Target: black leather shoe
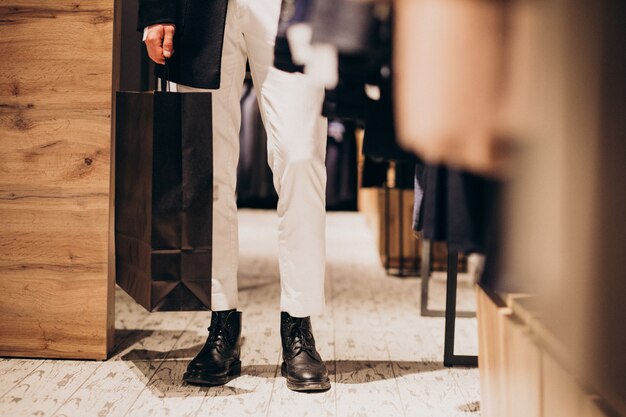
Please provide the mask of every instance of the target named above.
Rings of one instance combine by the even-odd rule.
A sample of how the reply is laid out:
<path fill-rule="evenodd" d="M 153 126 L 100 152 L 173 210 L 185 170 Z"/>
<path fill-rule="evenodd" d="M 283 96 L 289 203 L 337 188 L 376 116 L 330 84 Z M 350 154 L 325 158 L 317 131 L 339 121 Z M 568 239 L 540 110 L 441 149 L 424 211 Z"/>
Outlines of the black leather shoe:
<path fill-rule="evenodd" d="M 283 352 L 283 362 L 281 366 L 281 375 L 287 379 L 287 388 L 296 391 L 321 391 L 328 390 L 331 386 L 327 369 L 316 349 L 311 325 L 310 318 L 294 318 L 285 312 L 281 312 L 281 337 Z"/>
<path fill-rule="evenodd" d="M 183 376 L 183 380 L 189 384 L 211 386 L 223 385 L 241 375 L 240 346 L 241 322 L 241 313 L 234 310 L 228 310 L 212 313 L 208 339 L 200 352 L 189 364 L 186 372 Z"/>

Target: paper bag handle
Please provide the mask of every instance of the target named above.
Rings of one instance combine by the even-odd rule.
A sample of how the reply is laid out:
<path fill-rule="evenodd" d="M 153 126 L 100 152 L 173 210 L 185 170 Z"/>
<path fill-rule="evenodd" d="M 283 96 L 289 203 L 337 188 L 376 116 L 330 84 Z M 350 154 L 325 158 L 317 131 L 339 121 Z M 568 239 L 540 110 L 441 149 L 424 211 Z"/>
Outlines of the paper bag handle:
<path fill-rule="evenodd" d="M 169 86 L 169 71 L 168 58 L 165 58 L 165 62 L 163 66 L 163 73 L 161 78 L 160 79 L 160 83 L 161 89 L 159 89 L 163 92 L 168 92 L 170 91 Z"/>

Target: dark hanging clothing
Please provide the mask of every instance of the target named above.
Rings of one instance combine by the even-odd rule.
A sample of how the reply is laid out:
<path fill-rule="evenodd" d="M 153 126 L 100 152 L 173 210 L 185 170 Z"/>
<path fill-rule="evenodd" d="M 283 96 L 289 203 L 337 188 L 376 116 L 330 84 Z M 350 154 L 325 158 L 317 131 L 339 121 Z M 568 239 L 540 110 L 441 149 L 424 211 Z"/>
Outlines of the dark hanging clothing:
<path fill-rule="evenodd" d="M 426 166 L 424 162 L 418 161 L 415 165 L 414 190 L 414 202 L 413 225 L 413 229 L 419 232 L 423 230 L 424 220 L 424 205 L 425 189 L 424 178 Z"/>
<path fill-rule="evenodd" d="M 297 23 L 308 22 L 314 2 L 314 0 L 283 0 L 281 6 L 281 12 L 278 27 L 277 37 L 275 41 L 274 58 L 274 65 L 277 69 L 288 72 L 304 72 L 304 67 L 293 62 L 292 56 L 287 37 L 287 31 L 289 27 Z"/>
<path fill-rule="evenodd" d="M 337 48 L 340 54 L 367 54 L 371 51 L 376 33 L 376 22 L 377 18 L 374 12 L 375 5 L 370 2 L 361 2 L 350 0 L 316 0 L 312 8 L 311 23 L 313 27 L 313 33 L 312 44 L 332 44 Z"/>
<path fill-rule="evenodd" d="M 426 165 L 425 167 L 416 171 L 416 208 L 414 226 L 415 231 L 422 231 L 425 239 L 436 241 L 445 241 L 451 250 L 467 253 L 477 252 L 485 254 L 488 243 L 494 229 L 495 212 L 498 206 L 500 183 L 465 172 L 441 166 Z M 423 197 L 420 202 L 420 192 Z"/>
<path fill-rule="evenodd" d="M 357 210 L 357 182 L 358 176 L 357 149 L 355 133 L 356 127 L 353 122 L 345 121 L 333 120 L 329 121 L 327 151 L 326 154 L 326 163 L 328 178 L 326 192 L 326 206 L 328 210 Z"/>
<path fill-rule="evenodd" d="M 366 188 L 381 188 L 385 186 L 387 177 L 387 172 L 389 168 L 389 161 L 375 160 L 367 156 L 364 156 L 363 161 L 361 177 L 361 187 Z"/>
<path fill-rule="evenodd" d="M 359 55 L 346 55 L 340 54 L 338 62 L 339 63 L 338 74 L 338 83 L 334 90 L 326 90 L 325 99 L 323 104 L 322 115 L 329 118 L 340 118 L 346 120 L 361 122 L 366 118 L 366 113 L 368 97 L 365 92 L 365 86 L 369 76 L 368 72 L 363 69 L 368 67 L 369 60 L 367 56 Z"/>
<path fill-rule="evenodd" d="M 332 90 L 327 90 L 323 110 L 325 116 L 354 120 L 364 124 L 368 118 L 368 104 L 370 100 L 365 91 L 366 84 L 376 84 L 382 67 L 390 53 L 391 42 L 380 16 L 374 12 L 375 7 L 370 3 L 341 0 L 316 0 L 312 15 L 311 24 L 313 28 L 313 43 L 331 44 L 338 49 L 338 86 Z"/>
<path fill-rule="evenodd" d="M 416 167 L 415 184 L 414 230 L 423 232 L 423 239 L 446 242 L 449 250 L 465 253 L 480 253 L 486 256 L 485 268 L 481 277 L 481 284 L 489 288 L 496 288 L 501 277 L 502 243 L 502 197 L 504 184 L 500 182 L 442 166 L 435 166 L 418 163 Z"/>
<path fill-rule="evenodd" d="M 416 159 L 413 154 L 405 151 L 398 146 L 396 137 L 393 102 L 392 69 L 392 39 L 393 27 L 390 15 L 378 16 L 371 4 L 346 2 L 329 2 L 325 0 L 318 0 L 316 9 L 325 8 L 323 15 L 330 21 L 321 20 L 315 13 L 312 22 L 315 34 L 314 41 L 333 43 L 339 49 L 339 82 L 335 90 L 327 91 L 323 109 L 323 115 L 359 121 L 366 127 L 363 145 L 363 154 L 376 160 L 405 161 L 415 164 Z M 334 33 L 328 26 L 342 26 L 343 13 L 353 11 L 352 26 L 334 29 L 337 34 L 336 40 L 327 33 Z M 413 187 L 413 175 L 411 171 L 409 185 L 402 188 L 409 189 Z M 354 30 L 355 21 L 359 22 L 358 30 Z M 372 92 L 369 97 L 365 91 L 369 88 Z"/>
<path fill-rule="evenodd" d="M 367 99 L 367 116 L 365 120 L 365 132 L 363 144 L 363 154 L 373 158 L 391 161 L 400 161 L 408 163 L 413 166 L 417 160 L 415 155 L 402 149 L 398 144 L 396 134 L 394 117 L 392 87 L 390 78 L 382 79 L 379 84 L 380 96 L 379 100 Z M 413 172 L 411 172 L 411 178 L 413 178 Z"/>
<path fill-rule="evenodd" d="M 241 100 L 241 114 L 242 120 L 240 134 L 240 156 L 237 171 L 238 178 L 237 183 L 237 201 L 238 207 L 262 208 L 276 208 L 278 197 L 273 184 L 273 175 L 267 163 L 267 137 L 257 102 L 257 98 L 252 84 L 248 82 L 245 87 Z"/>

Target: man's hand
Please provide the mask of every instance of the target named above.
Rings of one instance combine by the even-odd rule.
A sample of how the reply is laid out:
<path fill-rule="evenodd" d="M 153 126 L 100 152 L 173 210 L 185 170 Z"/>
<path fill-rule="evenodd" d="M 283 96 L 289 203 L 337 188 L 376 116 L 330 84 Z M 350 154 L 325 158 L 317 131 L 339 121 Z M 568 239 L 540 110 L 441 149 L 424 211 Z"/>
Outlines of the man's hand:
<path fill-rule="evenodd" d="M 147 35 L 145 41 L 146 46 L 149 57 L 155 62 L 159 64 L 165 64 L 165 58 L 169 58 L 174 54 L 173 41 L 175 30 L 175 25 L 171 24 L 155 24 L 147 28 Z"/>

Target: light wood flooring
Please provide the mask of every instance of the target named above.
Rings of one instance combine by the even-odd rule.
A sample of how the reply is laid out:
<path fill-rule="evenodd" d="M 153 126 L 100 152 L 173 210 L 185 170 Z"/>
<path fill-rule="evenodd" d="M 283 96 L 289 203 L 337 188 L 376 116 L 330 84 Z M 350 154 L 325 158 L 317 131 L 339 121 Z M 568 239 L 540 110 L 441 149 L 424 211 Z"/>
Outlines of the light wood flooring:
<path fill-rule="evenodd" d="M 332 389 L 326 393 L 305 394 L 289 391 L 280 375 L 279 294 L 275 211 L 240 211 L 240 308 L 243 312 L 243 375 L 223 387 L 202 388 L 185 385 L 180 381 L 187 363 L 200 348 L 206 337 L 210 312 L 164 313 L 147 313 L 118 288 L 116 295 L 116 348 L 113 356 L 106 362 L 59 360 L 0 359 L 0 416 L 14 417 L 29 416 L 107 417 L 120 416 L 231 416 L 322 417 L 327 416 L 479 417 L 479 385 L 477 369 L 449 369 L 442 366 L 444 323 L 441 318 L 421 318 L 419 312 L 420 280 L 387 277 L 379 262 L 372 236 L 362 216 L 355 213 L 332 213 L 328 214 L 327 312 L 312 319 L 318 346 L 331 372 Z M 458 319 L 456 354 L 477 354 L 477 340 L 475 319 Z M 462 276 L 459 285 L 459 309 L 475 309 L 474 294 L 468 278 Z M 445 275 L 435 274 L 431 287 L 431 307 L 436 308 L 444 305 Z"/>

